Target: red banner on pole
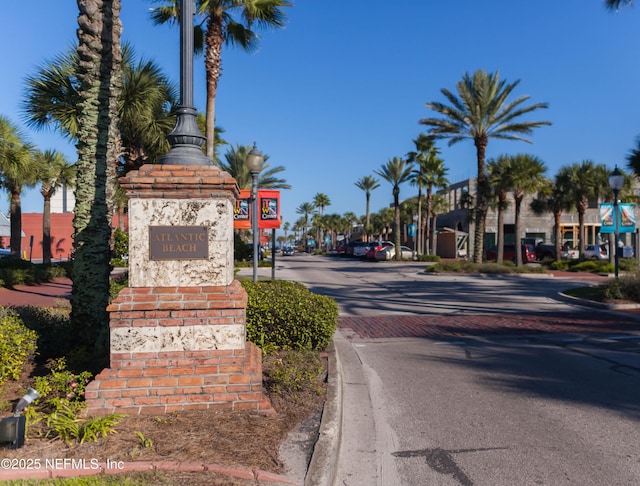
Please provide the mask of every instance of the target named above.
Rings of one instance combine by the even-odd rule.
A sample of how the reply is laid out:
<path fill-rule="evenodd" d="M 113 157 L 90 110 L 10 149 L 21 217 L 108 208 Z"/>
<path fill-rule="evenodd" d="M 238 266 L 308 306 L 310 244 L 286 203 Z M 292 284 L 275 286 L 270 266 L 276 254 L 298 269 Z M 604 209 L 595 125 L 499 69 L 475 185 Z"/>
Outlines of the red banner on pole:
<path fill-rule="evenodd" d="M 241 190 L 239 198 L 235 202 L 233 213 L 234 213 L 234 229 L 251 229 L 251 207 L 250 190 Z"/>
<path fill-rule="evenodd" d="M 258 227 L 261 229 L 276 229 L 280 228 L 280 191 L 274 190 L 258 190 L 259 206 L 259 214 Z"/>
<path fill-rule="evenodd" d="M 258 229 L 279 229 L 281 224 L 280 211 L 280 191 L 274 190 L 258 190 Z M 241 190 L 239 198 L 235 201 L 234 210 L 234 229 L 251 229 L 252 213 L 252 207 L 250 194 L 250 190 Z"/>

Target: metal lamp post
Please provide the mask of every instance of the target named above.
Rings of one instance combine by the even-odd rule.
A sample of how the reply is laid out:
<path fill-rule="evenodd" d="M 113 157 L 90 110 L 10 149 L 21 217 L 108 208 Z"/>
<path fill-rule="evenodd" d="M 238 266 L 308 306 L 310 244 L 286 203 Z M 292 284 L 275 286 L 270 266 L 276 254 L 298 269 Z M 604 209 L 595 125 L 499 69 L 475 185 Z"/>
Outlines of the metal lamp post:
<path fill-rule="evenodd" d="M 614 194 L 614 240 L 615 238 L 614 247 L 614 275 L 617 280 L 619 273 L 619 250 L 618 243 L 620 227 L 619 200 L 618 202 L 619 193 L 622 188 L 624 181 L 624 176 L 616 166 L 609 178 L 609 184 Z"/>
<path fill-rule="evenodd" d="M 246 169 L 250 172 L 252 179 L 252 186 L 250 196 L 252 205 L 251 214 L 251 220 L 253 243 L 253 281 L 257 281 L 258 255 L 260 241 L 258 225 L 258 176 L 263 167 L 264 158 L 257 148 L 255 141 L 253 147 L 245 160 Z"/>

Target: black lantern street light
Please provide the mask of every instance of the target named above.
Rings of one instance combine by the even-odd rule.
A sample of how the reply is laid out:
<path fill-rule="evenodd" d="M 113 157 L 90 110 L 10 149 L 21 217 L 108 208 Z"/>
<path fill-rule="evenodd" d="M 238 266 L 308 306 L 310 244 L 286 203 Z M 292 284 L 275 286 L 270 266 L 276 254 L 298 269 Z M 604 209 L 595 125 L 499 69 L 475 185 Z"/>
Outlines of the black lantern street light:
<path fill-rule="evenodd" d="M 614 275 L 617 280 L 619 273 L 619 248 L 618 243 L 620 227 L 619 200 L 618 202 L 619 193 L 622 188 L 624 181 L 624 176 L 616 166 L 614 170 L 609 177 L 609 184 L 614 194 L 614 237 L 615 241 L 614 246 Z"/>
<path fill-rule="evenodd" d="M 260 240 L 259 236 L 258 221 L 258 176 L 263 167 L 264 158 L 257 148 L 255 141 L 253 147 L 245 160 L 246 169 L 250 172 L 252 179 L 252 184 L 250 196 L 251 202 L 251 220 L 253 243 L 253 281 L 258 281 L 257 274 Z"/>

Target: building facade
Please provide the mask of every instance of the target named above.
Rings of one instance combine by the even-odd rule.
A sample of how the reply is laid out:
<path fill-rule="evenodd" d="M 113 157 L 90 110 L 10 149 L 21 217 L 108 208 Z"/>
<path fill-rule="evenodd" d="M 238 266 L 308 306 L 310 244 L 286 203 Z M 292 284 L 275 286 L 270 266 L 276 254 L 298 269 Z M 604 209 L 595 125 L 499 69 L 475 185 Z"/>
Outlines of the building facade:
<path fill-rule="evenodd" d="M 473 255 L 473 237 L 475 225 L 470 216 L 473 202 L 469 196 L 476 193 L 476 179 L 469 179 L 450 185 L 448 189 L 437 192 L 449 201 L 449 212 L 437 215 L 437 227 L 442 232 L 452 231 L 468 235 L 463 253 Z M 554 245 L 554 219 L 552 213 L 537 214 L 529 207 L 536 195 L 526 195 L 521 206 L 521 238 L 536 239 Z M 598 200 L 589 201 L 589 206 L 584 216 L 585 244 L 598 244 L 608 242 L 608 235 L 600 235 L 601 220 Z M 561 215 L 560 224 L 561 246 L 567 244 L 573 248 L 578 246 L 580 241 L 578 212 L 568 212 Z M 509 206 L 503 210 L 505 244 L 516 243 L 515 226 L 515 211 L 513 197 L 509 194 Z M 487 213 L 484 243 L 485 250 L 496 245 L 498 229 L 497 210 L 490 208 Z M 625 246 L 634 247 L 634 254 L 639 255 L 635 250 L 638 245 L 638 233 L 636 229 L 636 233 L 622 233 L 620 238 Z M 438 255 L 443 256 L 443 252 L 447 251 L 445 246 L 438 244 Z"/>

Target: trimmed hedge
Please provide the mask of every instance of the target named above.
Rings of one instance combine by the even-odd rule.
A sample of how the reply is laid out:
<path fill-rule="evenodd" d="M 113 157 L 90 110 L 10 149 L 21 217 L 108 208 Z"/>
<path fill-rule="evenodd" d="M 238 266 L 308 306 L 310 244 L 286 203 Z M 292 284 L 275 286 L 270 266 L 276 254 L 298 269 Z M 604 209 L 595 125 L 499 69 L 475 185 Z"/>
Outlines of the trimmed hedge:
<path fill-rule="evenodd" d="M 55 265 L 35 264 L 31 262 L 17 258 L 6 257 L 0 259 L 0 279 L 4 287 L 11 288 L 16 285 L 35 285 L 44 282 L 50 281 L 57 277 L 63 277 L 68 276 L 65 268 Z"/>
<path fill-rule="evenodd" d="M 338 307 L 335 301 L 328 297 L 311 293 L 302 283 L 279 280 L 271 281 L 241 281 L 248 295 L 248 300 L 246 317 L 247 339 L 265 350 L 270 348 L 323 350 L 329 345 L 337 326 Z"/>

